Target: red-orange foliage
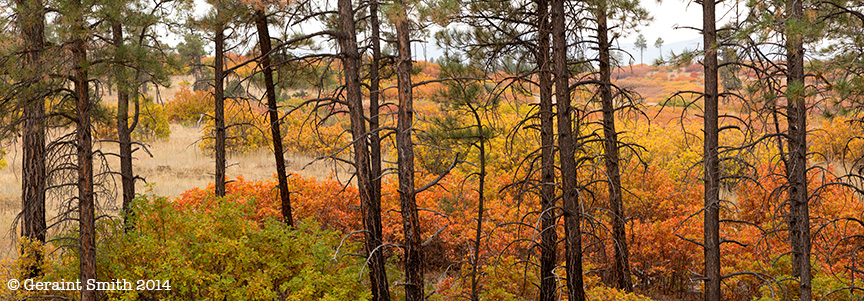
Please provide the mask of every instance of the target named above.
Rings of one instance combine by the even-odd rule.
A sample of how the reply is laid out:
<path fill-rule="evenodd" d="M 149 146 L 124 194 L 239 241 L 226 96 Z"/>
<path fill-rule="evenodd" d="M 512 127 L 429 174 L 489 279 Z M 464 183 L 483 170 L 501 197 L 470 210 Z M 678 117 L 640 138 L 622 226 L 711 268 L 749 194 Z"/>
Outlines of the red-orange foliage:
<path fill-rule="evenodd" d="M 434 211 L 421 211 L 421 224 L 424 237 L 432 237 L 437 231 L 437 235 L 426 247 L 430 259 L 435 259 L 440 262 L 427 262 L 427 264 L 438 264 L 458 260 L 467 252 L 468 242 L 473 236 L 473 228 L 476 222 L 476 192 L 471 191 L 469 186 L 462 186 L 461 175 L 452 175 L 442 179 L 439 184 L 417 195 L 418 207 Z M 359 200 L 356 187 L 350 185 L 345 186 L 332 179 L 320 181 L 313 178 L 308 179 L 293 175 L 289 177 L 293 208 L 298 219 L 313 218 L 319 221 L 322 226 L 348 233 L 352 231 L 360 230 Z M 236 180 L 227 184 L 227 194 L 235 196 L 238 201 L 255 203 L 256 221 L 268 217 L 281 218 L 280 209 L 281 204 L 278 197 L 275 180 L 257 181 L 248 181 L 239 176 Z M 397 243 L 402 240 L 401 218 L 398 213 L 398 204 L 397 181 L 385 181 L 382 188 L 383 192 L 382 206 L 385 241 Z M 213 187 L 212 183 L 205 189 L 195 188 L 187 191 L 174 200 L 178 210 L 207 210 Z M 484 226 L 490 232 L 495 223 L 514 219 L 510 207 L 511 203 L 495 193 L 486 192 L 489 200 L 488 224 Z M 489 249 L 499 250 L 514 237 L 502 235 L 490 239 Z M 424 184 L 431 180 L 430 176 L 418 178 L 418 184 Z M 488 191 L 498 191 L 491 187 Z"/>

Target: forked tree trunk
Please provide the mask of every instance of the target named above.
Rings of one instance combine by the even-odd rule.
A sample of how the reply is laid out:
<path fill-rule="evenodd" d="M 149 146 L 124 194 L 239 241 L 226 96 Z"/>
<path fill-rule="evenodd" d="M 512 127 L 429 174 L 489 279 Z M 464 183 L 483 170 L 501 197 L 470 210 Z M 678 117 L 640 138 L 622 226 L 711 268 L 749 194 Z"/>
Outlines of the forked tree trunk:
<path fill-rule="evenodd" d="M 338 7 L 341 30 L 339 39 L 342 56 L 346 99 L 348 104 L 353 144 L 353 156 L 364 227 L 364 239 L 369 265 L 370 286 L 375 300 L 389 300 L 389 292 L 386 280 L 386 272 L 382 252 L 379 248 L 380 244 L 380 236 L 374 235 L 381 232 L 380 215 L 380 204 L 374 203 L 370 165 L 369 150 L 363 104 L 361 97 L 360 68 L 360 56 L 357 44 L 356 29 L 353 6 L 351 0 L 338 0 Z"/>
<path fill-rule="evenodd" d="M 704 68 L 704 99 L 705 107 L 703 120 L 704 124 L 703 160 L 704 168 L 703 174 L 704 188 L 704 240 L 703 244 L 704 252 L 704 271 L 705 283 L 704 300 L 719 301 L 721 297 L 721 284 L 722 280 L 720 267 L 719 212 L 720 202 L 719 198 L 720 178 L 718 146 L 719 129 L 718 120 L 718 71 L 715 8 L 715 1 L 703 1 L 703 28 L 704 54 L 703 64 Z"/>
<path fill-rule="evenodd" d="M 288 186 L 282 143 L 278 108 L 276 100 L 276 94 L 270 58 L 271 44 L 266 14 L 263 8 L 255 11 L 256 17 L 256 25 L 258 33 L 260 51 L 262 52 L 261 64 L 263 67 L 265 90 L 267 101 L 273 147 L 274 160 L 275 160 L 281 204 L 281 211 L 285 222 L 289 227 L 294 227 L 290 197 L 290 192 Z"/>
<path fill-rule="evenodd" d="M 573 111 L 570 105 L 569 74 L 567 67 L 567 45 L 565 27 L 565 19 L 564 0 L 552 0 L 553 56 L 555 79 L 558 124 L 559 154 L 561 171 L 562 197 L 564 211 L 565 251 L 568 300 L 575 301 L 585 300 L 585 296 L 583 284 L 581 234 L 580 226 L 581 218 L 581 210 L 579 204 L 575 155 L 575 139 L 573 133 L 573 121 L 571 117 Z"/>
<path fill-rule="evenodd" d="M 407 301 L 419 301 L 424 300 L 424 283 L 422 267 L 423 259 L 417 206 L 415 197 L 414 174 L 414 152 L 411 132 L 413 128 L 414 115 L 411 76 L 411 65 L 410 34 L 409 21 L 404 7 L 405 3 L 401 0 L 397 3 L 402 6 L 401 16 L 396 21 L 398 59 L 396 69 L 399 107 L 398 111 L 396 139 L 399 183 L 400 208 L 403 220 L 404 247 L 404 269 L 406 278 L 405 289 L 405 297 Z"/>
<path fill-rule="evenodd" d="M 550 58 L 550 43 L 551 25 L 549 15 L 549 0 L 536 0 L 538 24 L 538 45 L 536 51 L 537 65 L 539 69 L 538 77 L 540 109 L 541 168 L 541 181 L 540 185 L 541 205 L 540 279 L 540 301 L 550 301 L 558 299 L 555 270 L 557 263 L 557 240 L 556 221 L 554 209 L 555 205 L 555 160 L 554 129 L 552 95 L 552 76 Z"/>
<path fill-rule="evenodd" d="M 225 196 L 226 192 L 226 181 L 225 177 L 226 173 L 226 133 L 224 111 L 224 45 L 225 41 L 224 32 L 224 25 L 218 24 L 215 36 L 214 83 L 214 133 L 215 141 L 214 145 L 215 161 L 215 192 L 216 196 Z"/>
<path fill-rule="evenodd" d="M 380 75 L 379 71 L 381 58 L 380 22 L 378 16 L 378 0 L 370 0 L 369 5 L 372 51 L 372 58 L 370 68 L 369 130 L 370 152 L 370 179 L 371 183 L 369 208 L 364 217 L 364 226 L 367 231 L 367 254 L 379 248 L 383 243 L 382 239 L 381 204 L 381 182 L 382 170 L 381 141 L 379 132 L 380 124 Z M 370 285 L 373 291 L 373 300 L 389 300 L 390 296 L 382 249 L 370 254 Z"/>
<path fill-rule="evenodd" d="M 21 235 L 30 239 L 33 243 L 44 244 L 46 228 L 45 209 L 45 187 L 46 183 L 45 150 L 46 130 L 44 116 L 44 99 L 40 92 L 42 78 L 47 75 L 38 70 L 42 67 L 42 54 L 45 47 L 44 28 L 45 16 L 43 3 L 39 0 L 17 0 L 16 4 L 19 10 L 19 27 L 21 31 L 21 38 L 24 44 L 24 52 L 22 63 L 28 72 L 22 79 L 28 85 L 20 99 L 23 109 L 24 127 L 22 128 L 23 144 Z M 43 257 L 42 252 L 38 252 L 33 255 L 32 265 L 24 268 L 23 278 L 32 278 L 37 277 L 43 273 L 41 269 Z M 21 252 L 31 252 L 36 250 L 22 246 Z"/>
<path fill-rule="evenodd" d="M 806 117 L 804 59 L 803 37 L 799 30 L 803 25 L 803 0 L 789 0 L 786 5 L 789 16 L 786 30 L 787 68 L 787 118 L 789 135 L 786 174 L 789 187 L 789 217 L 788 221 L 793 258 L 793 273 L 799 278 L 800 300 L 812 300 L 811 282 L 812 280 L 810 258 L 811 248 L 809 222 L 809 204 L 808 200 L 806 171 L 807 167 L 807 149 L 806 138 L 807 126 Z"/>
<path fill-rule="evenodd" d="M 615 110 L 611 85 L 611 75 L 610 52 L 611 44 L 608 37 L 607 12 L 608 8 L 605 1 L 600 1 L 597 16 L 597 33 L 599 53 L 600 86 L 599 90 L 603 116 L 602 121 L 604 136 L 604 161 L 609 183 L 609 208 L 611 212 L 611 220 L 614 248 L 613 282 L 616 287 L 626 292 L 632 292 L 632 283 L 630 273 L 629 252 L 626 234 L 626 217 L 623 204 L 621 178 L 620 173 L 618 139 L 615 121 Z"/>
<path fill-rule="evenodd" d="M 73 31 L 74 36 L 71 45 L 73 57 L 74 75 L 74 90 L 76 98 L 76 106 L 77 120 L 76 137 L 78 180 L 79 228 L 80 280 L 84 283 L 90 279 L 96 279 L 95 210 L 93 176 L 92 139 L 90 130 L 91 124 L 91 106 L 89 98 L 88 82 L 89 78 L 88 71 L 87 50 L 85 42 L 86 28 L 83 17 L 83 6 L 80 0 L 74 0 L 72 4 L 78 12 L 79 19 L 74 20 Z M 98 293 L 94 290 L 88 290 L 86 286 L 82 286 L 81 301 L 95 301 Z"/>
<path fill-rule="evenodd" d="M 133 173 L 131 133 L 133 129 L 129 126 L 128 122 L 129 98 L 130 84 L 123 68 L 124 58 L 119 56 L 115 58 L 115 77 L 117 81 L 117 126 L 119 150 L 121 170 L 122 208 L 124 215 L 124 230 L 129 230 L 134 229 L 133 218 L 133 212 L 131 206 L 133 200 L 135 196 L 135 178 Z M 114 23 L 112 26 L 114 47 L 119 50 L 123 45 L 124 41 L 122 27 L 121 23 Z"/>

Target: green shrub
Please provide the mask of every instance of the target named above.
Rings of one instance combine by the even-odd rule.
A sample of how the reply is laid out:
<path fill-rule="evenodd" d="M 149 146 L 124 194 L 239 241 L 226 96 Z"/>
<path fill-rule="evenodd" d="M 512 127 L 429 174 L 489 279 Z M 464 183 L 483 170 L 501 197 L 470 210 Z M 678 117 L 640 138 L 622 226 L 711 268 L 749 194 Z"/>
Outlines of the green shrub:
<path fill-rule="evenodd" d="M 293 230 L 274 219 L 254 220 L 254 201 L 243 201 L 232 197 L 212 198 L 210 205 L 203 208 L 184 207 L 164 197 L 141 196 L 135 200 L 136 229 L 128 233 L 115 221 L 106 220 L 100 223 L 97 231 L 102 239 L 98 242 L 97 263 L 99 281 L 127 280 L 137 287 L 136 280 L 153 280 L 168 281 L 171 290 L 107 291 L 102 295 L 109 300 L 369 300 L 369 290 L 359 280 L 362 261 L 354 257 L 342 257 L 334 260 L 333 255 L 340 242 L 341 233 L 325 230 L 312 220 L 303 220 Z M 73 248 L 54 263 L 63 263 L 59 271 L 46 275 L 45 279 L 78 279 L 78 250 Z M 356 251 L 359 246 L 346 241 L 340 253 Z M 72 297 L 76 292 L 55 292 Z"/>
<path fill-rule="evenodd" d="M 146 299 L 177 300 L 311 300 L 315 299 L 336 300 L 360 300 L 369 298 L 366 288 L 357 280 L 361 263 L 354 259 L 341 259 L 335 262 L 332 255 L 340 241 L 340 233 L 324 230 L 310 219 L 299 223 L 295 229 L 288 229 L 284 224 L 272 219 L 255 222 L 252 202 L 241 203 L 230 197 L 213 198 L 213 207 L 203 211 L 180 208 L 164 197 L 142 197 L 137 200 L 138 223 L 135 231 L 126 235 L 114 235 L 104 241 L 100 248 L 99 265 L 105 279 L 139 279 L 170 280 L 171 291 L 115 292 L 109 296 L 122 300 L 139 299 L 139 294 Z M 358 246 L 348 245 L 349 250 Z M 115 228 L 114 233 L 123 232 Z"/>

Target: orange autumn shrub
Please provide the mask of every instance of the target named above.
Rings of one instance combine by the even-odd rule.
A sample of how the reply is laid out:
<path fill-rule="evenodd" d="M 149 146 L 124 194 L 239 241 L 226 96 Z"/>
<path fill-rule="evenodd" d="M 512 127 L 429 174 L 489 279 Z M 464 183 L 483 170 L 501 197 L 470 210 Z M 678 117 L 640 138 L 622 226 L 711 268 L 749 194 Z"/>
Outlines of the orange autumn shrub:
<path fill-rule="evenodd" d="M 424 250 L 427 254 L 427 265 L 436 267 L 444 266 L 468 256 L 476 225 L 477 197 L 471 186 L 462 187 L 464 175 L 456 174 L 443 178 L 440 183 L 417 195 L 418 207 L 423 209 L 419 213 L 423 238 L 435 237 L 425 245 Z M 362 229 L 358 193 L 355 186 L 345 186 L 333 180 L 306 179 L 292 174 L 289 181 L 294 219 L 315 218 L 323 227 L 348 233 Z M 496 231 L 496 225 L 517 219 L 522 212 L 511 209 L 517 205 L 510 195 L 496 192 L 502 187 L 493 184 L 486 191 L 487 199 L 484 222 L 484 237 L 482 255 L 496 254 L 517 238 L 516 234 L 502 230 Z M 261 220 L 267 217 L 281 218 L 281 206 L 275 180 L 251 181 L 239 177 L 227 184 L 227 194 L 239 202 L 250 202 L 254 203 L 255 220 Z M 383 182 L 382 217 L 385 242 L 400 243 L 402 239 L 402 219 L 399 213 L 398 184 L 394 179 Z M 173 201 L 178 210 L 209 210 L 213 187 L 211 183 L 205 190 L 197 188 L 186 191 Z M 433 176 L 418 177 L 418 187 L 432 180 Z M 500 184 L 507 177 L 489 178 Z M 516 254 L 515 248 L 511 253 Z"/>
<path fill-rule="evenodd" d="M 292 207 L 295 220 L 311 217 L 316 218 L 324 226 L 347 233 L 360 227 L 359 214 L 359 208 L 353 208 L 357 193 L 356 188 L 349 186 L 342 191 L 343 186 L 334 181 L 318 181 L 314 178 L 306 179 L 293 174 L 289 178 Z M 281 201 L 278 195 L 277 183 L 274 179 L 262 181 L 247 181 L 241 176 L 235 180 L 228 182 L 226 186 L 227 195 L 232 195 L 239 203 L 254 202 L 254 220 L 260 220 L 270 217 L 281 218 Z M 178 210 L 208 210 L 211 203 L 207 201 L 213 194 L 215 185 L 211 182 L 205 189 L 195 188 L 188 190 L 173 200 Z"/>
<path fill-rule="evenodd" d="M 856 222 L 849 222 L 849 218 L 864 220 L 864 205 L 854 191 L 840 182 L 834 182 L 837 176 L 814 169 L 808 173 L 808 185 L 812 255 L 814 296 L 825 296 L 833 290 L 853 284 L 854 276 L 851 272 L 861 241 L 853 237 L 864 231 L 864 225 Z M 791 275 L 791 259 L 786 220 L 784 214 L 788 210 L 785 203 L 788 197 L 782 186 L 786 183 L 782 166 L 762 165 L 755 180 L 743 183 L 738 190 L 738 213 L 732 217 L 754 223 L 751 225 L 737 225 L 726 229 L 740 229 L 737 238 L 747 246 L 728 246 L 728 259 L 724 261 L 724 272 L 743 271 L 753 271 L 763 273 L 777 279 L 782 279 Z M 738 285 L 748 287 L 754 294 L 747 296 L 743 294 L 738 301 L 755 295 L 767 300 L 779 289 L 776 283 L 769 283 L 756 277 L 749 277 L 733 282 Z M 825 300 L 845 300 L 844 294 L 830 296 Z M 784 283 L 780 286 L 789 285 L 789 293 L 797 293 L 797 286 Z M 834 169 L 828 165 L 828 170 Z"/>
<path fill-rule="evenodd" d="M 213 100 L 212 92 L 204 91 L 192 91 L 188 84 L 180 84 L 179 90 L 174 95 L 165 105 L 165 110 L 168 121 L 180 123 L 186 125 L 191 125 L 195 124 L 200 120 L 204 120 L 208 117 L 203 116 L 212 110 Z"/>

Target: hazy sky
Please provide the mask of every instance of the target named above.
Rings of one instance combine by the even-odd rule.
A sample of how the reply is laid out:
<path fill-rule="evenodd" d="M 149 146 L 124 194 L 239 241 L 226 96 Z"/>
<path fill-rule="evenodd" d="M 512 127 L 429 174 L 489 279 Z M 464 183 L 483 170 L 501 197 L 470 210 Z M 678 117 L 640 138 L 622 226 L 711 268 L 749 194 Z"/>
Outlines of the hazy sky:
<path fill-rule="evenodd" d="M 648 10 L 653 19 L 649 25 L 640 29 L 641 32 L 649 43 L 649 47 L 652 47 L 654 42 L 658 37 L 662 37 L 667 44 L 700 38 L 699 33 L 695 30 L 683 28 L 677 29 L 673 27 L 680 26 L 701 27 L 701 23 L 702 15 L 701 6 L 690 1 L 674 0 L 669 0 L 659 3 L 651 0 L 642 2 L 642 6 Z M 637 34 L 633 34 L 621 40 L 622 43 L 628 43 L 632 44 L 636 39 Z"/>
<path fill-rule="evenodd" d="M 701 21 L 702 17 L 701 6 L 690 1 L 674 0 L 669 0 L 661 2 L 649 1 L 642 1 L 642 6 L 648 10 L 654 21 L 639 30 L 646 38 L 651 46 L 658 37 L 662 37 L 666 43 L 672 43 L 699 38 L 700 36 L 698 32 L 694 30 L 685 28 L 673 29 L 677 26 L 682 26 L 701 27 Z M 623 39 L 622 42 L 631 43 L 635 41 L 637 34 L 633 34 Z"/>
<path fill-rule="evenodd" d="M 674 29 L 678 26 L 701 27 L 701 5 L 695 3 L 690 0 L 668 0 L 660 2 L 652 0 L 643 0 L 642 5 L 654 19 L 649 25 L 638 29 L 643 34 L 648 42 L 648 48 L 644 54 L 644 61 L 648 63 L 659 57 L 659 51 L 653 47 L 657 38 L 662 36 L 665 46 L 662 52 L 667 53 L 671 50 L 678 52 L 685 47 L 691 48 L 696 47 L 701 38 L 696 30 L 684 28 Z M 634 50 L 632 45 L 639 33 L 633 33 L 620 39 L 619 43 L 622 49 L 630 51 L 638 62 L 640 58 L 638 52 Z M 205 0 L 195 0 L 197 8 L 196 16 L 205 14 L 209 7 Z M 441 54 L 439 49 L 434 49 L 435 45 L 427 45 L 427 53 L 431 58 Z M 418 44 L 414 49 L 421 50 Z"/>

